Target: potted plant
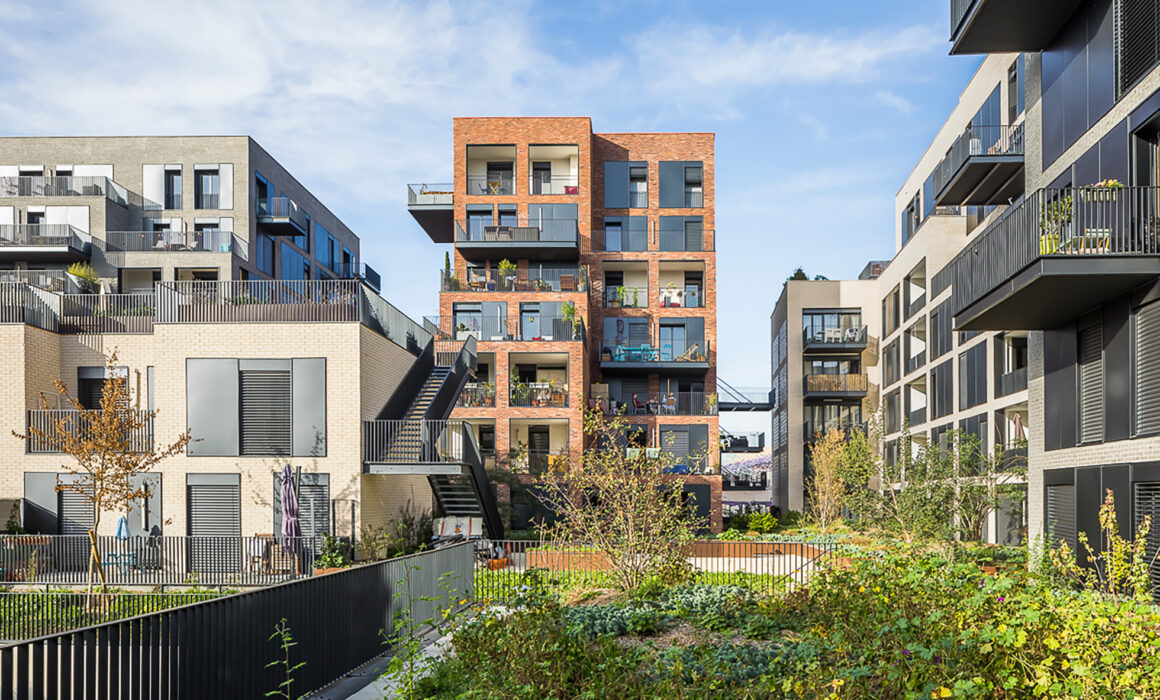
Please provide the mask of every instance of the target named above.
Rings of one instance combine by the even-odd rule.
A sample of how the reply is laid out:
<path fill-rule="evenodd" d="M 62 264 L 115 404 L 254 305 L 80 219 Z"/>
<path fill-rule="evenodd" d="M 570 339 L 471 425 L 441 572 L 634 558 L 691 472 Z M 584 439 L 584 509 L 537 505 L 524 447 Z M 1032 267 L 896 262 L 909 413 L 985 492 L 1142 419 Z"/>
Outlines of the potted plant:
<path fill-rule="evenodd" d="M 561 304 L 560 309 L 563 319 L 571 329 L 574 337 L 578 334 L 580 325 L 576 316 L 576 308 L 574 303 L 570 302 L 565 302 Z"/>
<path fill-rule="evenodd" d="M 705 395 L 705 411 L 707 415 L 715 415 L 718 402 L 718 397 L 717 393 L 710 393 Z"/>
<path fill-rule="evenodd" d="M 639 308 L 640 304 L 639 303 L 639 288 L 634 286 L 633 291 L 633 308 Z"/>
<path fill-rule="evenodd" d="M 1091 201 L 1111 202 L 1116 199 L 1119 191 L 1124 187 L 1123 183 L 1113 178 L 1109 178 L 1093 184 L 1085 188 L 1085 192 Z"/>
<path fill-rule="evenodd" d="M 351 563 L 350 546 L 347 542 L 328 534 L 324 534 L 322 547 L 314 562 L 314 575 L 320 575 L 334 572 L 349 567 Z"/>
<path fill-rule="evenodd" d="M 533 286 L 534 290 L 539 291 L 551 291 L 551 286 L 549 282 L 540 278 L 538 278 L 533 281 Z"/>
<path fill-rule="evenodd" d="M 498 269 L 501 287 L 505 291 L 510 291 L 514 286 L 514 280 L 517 266 L 506 257 L 499 262 Z"/>
<path fill-rule="evenodd" d="M 610 362 L 612 359 L 612 353 L 611 349 L 607 346 L 603 346 L 601 352 L 601 361 Z"/>
<path fill-rule="evenodd" d="M 626 292 L 626 288 L 623 286 L 617 286 L 616 291 L 617 305 L 623 308 L 625 299 Z"/>
<path fill-rule="evenodd" d="M 1041 214 L 1040 227 L 1043 232 L 1040 237 L 1040 254 L 1045 255 L 1057 252 L 1059 248 L 1060 235 L 1065 226 L 1071 222 L 1073 205 L 1072 197 L 1068 195 L 1061 198 L 1046 202 L 1041 205 Z"/>
<path fill-rule="evenodd" d="M 77 262 L 69 266 L 67 274 L 77 287 L 81 293 L 88 294 L 95 294 L 100 292 L 100 279 L 91 264 L 84 262 Z"/>

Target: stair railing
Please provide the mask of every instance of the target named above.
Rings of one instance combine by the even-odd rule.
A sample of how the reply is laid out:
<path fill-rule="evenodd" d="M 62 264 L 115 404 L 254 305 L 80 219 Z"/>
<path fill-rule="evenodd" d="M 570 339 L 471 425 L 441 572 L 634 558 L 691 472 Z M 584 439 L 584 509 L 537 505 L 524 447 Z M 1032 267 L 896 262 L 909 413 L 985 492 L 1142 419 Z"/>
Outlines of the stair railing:
<path fill-rule="evenodd" d="M 449 417 L 455 405 L 464 386 L 477 366 L 476 339 L 470 335 L 463 343 L 459 353 L 424 414 L 424 418 L 428 420 L 444 420 Z"/>
<path fill-rule="evenodd" d="M 421 390 L 423 385 L 434 367 L 434 340 L 430 340 L 408 370 L 389 399 L 376 417 L 380 420 L 402 419 L 415 397 Z"/>
<path fill-rule="evenodd" d="M 468 424 L 464 423 L 461 428 L 462 434 L 462 445 L 463 463 L 469 467 L 472 486 L 480 503 L 485 527 L 491 539 L 503 539 L 504 533 L 504 528 L 502 519 L 488 479 L 481 454 L 475 441 L 472 427 Z"/>

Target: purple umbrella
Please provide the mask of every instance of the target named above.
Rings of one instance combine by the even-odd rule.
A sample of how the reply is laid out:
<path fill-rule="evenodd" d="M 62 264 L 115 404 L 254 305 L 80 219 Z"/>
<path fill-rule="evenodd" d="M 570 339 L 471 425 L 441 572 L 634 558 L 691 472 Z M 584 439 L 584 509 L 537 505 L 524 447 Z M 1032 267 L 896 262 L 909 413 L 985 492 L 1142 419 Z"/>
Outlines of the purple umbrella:
<path fill-rule="evenodd" d="M 294 484 L 294 480 L 290 466 L 288 462 L 284 467 L 281 477 L 281 510 L 282 518 L 281 535 L 283 539 L 283 548 L 296 552 L 300 549 L 302 535 L 299 520 L 299 506 Z"/>

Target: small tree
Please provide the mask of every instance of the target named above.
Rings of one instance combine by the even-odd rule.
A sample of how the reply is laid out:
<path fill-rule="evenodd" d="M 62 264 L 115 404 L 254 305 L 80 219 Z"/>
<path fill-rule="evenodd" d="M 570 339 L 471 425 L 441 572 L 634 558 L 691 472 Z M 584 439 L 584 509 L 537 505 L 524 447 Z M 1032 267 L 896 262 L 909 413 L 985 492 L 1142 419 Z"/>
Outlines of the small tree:
<path fill-rule="evenodd" d="M 845 488 L 843 503 L 850 518 L 866 526 L 877 525 L 880 515 L 882 494 L 880 490 L 881 480 L 881 464 L 873 448 L 879 432 L 875 421 L 871 420 L 865 429 L 857 428 L 847 428 L 846 442 L 843 446 L 840 464 L 840 478 Z"/>
<path fill-rule="evenodd" d="M 797 267 L 794 272 L 788 279 L 790 281 L 802 281 L 810 279 L 801 267 Z"/>
<path fill-rule="evenodd" d="M 884 459 L 882 464 L 881 503 L 881 518 L 884 525 L 897 529 L 905 541 L 910 542 L 921 539 L 949 539 L 953 531 L 955 499 L 954 453 L 939 446 L 914 441 L 906 428 L 897 442 L 897 452 L 894 459 Z"/>
<path fill-rule="evenodd" d="M 841 430 L 832 428 L 811 445 L 810 452 L 812 475 L 806 486 L 810 509 L 814 518 L 825 533 L 841 516 L 846 488 L 842 476 L 842 465 L 845 448 L 845 433 Z"/>
<path fill-rule="evenodd" d="M 1149 557 L 1147 543 L 1152 522 L 1150 516 L 1144 516 L 1137 525 L 1135 539 L 1121 537 L 1116 518 L 1113 491 L 1107 488 L 1105 500 L 1098 511 L 1102 538 L 1106 545 L 1101 551 L 1096 551 L 1088 541 L 1087 533 L 1081 530 L 1077 535 L 1078 544 L 1086 553 L 1090 566 L 1085 567 L 1078 564 L 1075 553 L 1066 542 L 1061 542 L 1059 547 L 1051 550 L 1049 556 L 1053 566 L 1067 578 L 1084 588 L 1116 600 L 1134 599 L 1142 603 L 1152 603 L 1152 586 L 1150 571 L 1160 552 Z"/>
<path fill-rule="evenodd" d="M 561 476 L 545 484 L 540 495 L 542 501 L 557 514 L 558 520 L 549 530 L 552 537 L 562 542 L 590 547 L 606 560 L 615 585 L 625 591 L 634 590 L 652 576 L 685 567 L 685 545 L 693 538 L 699 523 L 685 502 L 681 475 L 672 473 L 676 461 L 662 449 L 659 456 L 650 457 L 647 450 L 639 450 L 630 457 L 623 441 L 627 424 L 622 416 L 606 417 L 596 411 L 585 411 L 584 431 L 595 444 L 592 449 L 585 450 L 579 462 L 567 462 Z"/>
<path fill-rule="evenodd" d="M 127 511 L 132 504 L 150 497 L 154 484 L 132 485 L 131 477 L 145 473 L 164 460 L 183 451 L 190 439 L 189 432 L 181 434 L 175 441 L 160 449 L 140 438 L 158 411 L 134 411 L 130 407 L 127 379 L 117 369 L 117 354 L 114 350 L 106 360 L 106 374 L 98 409 L 86 410 L 80 400 L 69 396 L 67 388 L 59 378 L 54 382 L 58 394 L 74 409 L 75 413 L 63 413 L 49 420 L 47 427 L 31 426 L 26 436 L 13 431 L 13 435 L 23 440 L 30 440 L 73 458 L 74 462 L 61 465 L 66 473 L 83 477 L 56 486 L 57 491 L 69 491 L 79 496 L 93 509 L 93 527 L 88 531 L 90 550 L 88 586 L 92 593 L 95 572 L 99 575 L 103 588 L 106 583 L 96 534 L 103 512 L 111 510 Z M 51 408 L 47 398 L 42 392 L 39 398 L 41 409 Z"/>
<path fill-rule="evenodd" d="M 990 515 L 1000 511 L 1005 501 L 1021 500 L 1024 494 L 1018 478 L 1025 472 L 1024 460 L 999 448 L 992 454 L 987 454 L 978 437 L 972 434 L 952 433 L 951 438 L 952 444 L 957 443 L 958 455 L 955 513 L 958 519 L 959 532 L 963 539 L 976 542 L 984 539 L 984 527 Z"/>

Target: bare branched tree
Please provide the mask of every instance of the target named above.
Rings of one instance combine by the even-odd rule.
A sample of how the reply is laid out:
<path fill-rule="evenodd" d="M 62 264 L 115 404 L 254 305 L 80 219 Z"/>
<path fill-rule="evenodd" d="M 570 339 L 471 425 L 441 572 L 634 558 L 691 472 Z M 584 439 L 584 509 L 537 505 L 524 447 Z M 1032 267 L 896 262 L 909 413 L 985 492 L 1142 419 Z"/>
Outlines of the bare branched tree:
<path fill-rule="evenodd" d="M 812 473 L 806 484 L 806 488 L 810 511 L 814 519 L 824 532 L 841 518 L 847 488 L 843 478 L 843 468 L 846 439 L 845 432 L 836 428 L 832 428 L 809 447 Z"/>
<path fill-rule="evenodd" d="M 135 485 L 132 477 L 146 473 L 165 459 L 183 452 L 190 439 L 189 432 L 182 433 L 174 442 L 158 449 L 149 437 L 157 411 L 140 411 L 131 408 L 127 378 L 117 369 L 117 354 L 115 350 L 108 356 L 99 409 L 86 409 L 79 399 L 70 397 L 66 385 L 58 378 L 55 382 L 56 391 L 73 410 L 52 415 L 45 427 L 31 425 L 27 434 L 13 433 L 16 437 L 69 456 L 74 460 L 60 466 L 66 473 L 80 477 L 57 485 L 57 491 L 68 491 L 77 495 L 92 507 L 94 521 L 89 531 L 90 553 L 88 585 L 92 593 L 95 573 L 99 575 L 103 589 L 106 584 L 96 532 L 99 528 L 102 514 L 107 511 L 127 511 L 132 505 L 149 497 L 156 485 L 146 481 Z M 52 406 L 43 392 L 39 399 L 41 408 L 48 409 Z"/>
<path fill-rule="evenodd" d="M 540 497 L 547 507 L 557 512 L 558 520 L 549 530 L 550 536 L 558 542 L 588 547 L 604 557 L 615 585 L 623 590 L 634 590 L 652 576 L 664 576 L 666 571 L 682 571 L 686 566 L 686 546 L 701 525 L 686 502 L 683 489 L 684 479 L 677 468 L 678 462 L 666 448 L 650 455 L 650 450 L 626 448 L 625 430 L 628 425 L 622 416 L 607 416 L 595 411 L 587 411 L 584 418 L 584 431 L 594 442 L 592 448 L 585 450 L 579 462 L 566 462 L 562 474 L 544 484 Z"/>

